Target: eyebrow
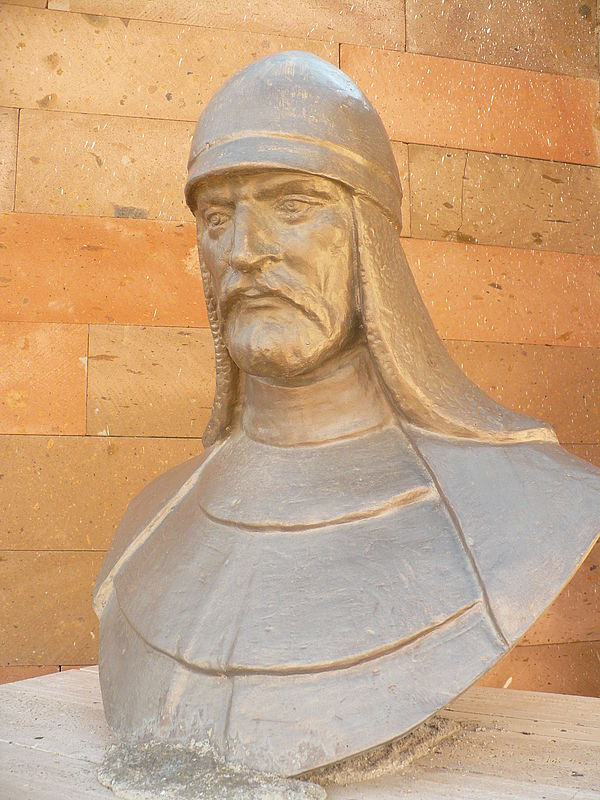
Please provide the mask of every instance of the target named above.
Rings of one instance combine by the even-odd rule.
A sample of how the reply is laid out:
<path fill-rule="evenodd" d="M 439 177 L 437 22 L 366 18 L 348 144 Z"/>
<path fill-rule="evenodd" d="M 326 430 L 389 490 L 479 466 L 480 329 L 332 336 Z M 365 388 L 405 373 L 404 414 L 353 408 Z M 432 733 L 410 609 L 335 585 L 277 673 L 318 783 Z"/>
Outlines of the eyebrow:
<path fill-rule="evenodd" d="M 287 181 L 278 182 L 273 186 L 267 186 L 256 191 L 255 197 L 260 200 L 263 199 L 271 199 L 286 194 L 293 194 L 295 193 L 307 195 L 325 200 L 333 200 L 338 198 L 334 193 L 321 189 L 316 189 L 311 183 L 310 179 L 295 178 Z"/>
<path fill-rule="evenodd" d="M 280 181 L 271 186 L 267 186 L 257 189 L 254 194 L 255 199 L 260 200 L 276 198 L 286 194 L 302 194 L 326 200 L 338 200 L 336 193 L 322 189 L 318 189 L 313 186 L 310 177 L 304 178 L 300 177 Z M 235 206 L 235 201 L 229 194 L 218 187 L 206 187 L 198 191 L 196 202 L 198 207 L 205 208 L 213 206 L 230 207 Z"/>
<path fill-rule="evenodd" d="M 196 205 L 204 208 L 212 206 L 232 207 L 235 203 L 227 194 L 221 194 L 216 190 L 211 191 L 209 190 L 205 190 L 199 192 L 196 198 Z"/>

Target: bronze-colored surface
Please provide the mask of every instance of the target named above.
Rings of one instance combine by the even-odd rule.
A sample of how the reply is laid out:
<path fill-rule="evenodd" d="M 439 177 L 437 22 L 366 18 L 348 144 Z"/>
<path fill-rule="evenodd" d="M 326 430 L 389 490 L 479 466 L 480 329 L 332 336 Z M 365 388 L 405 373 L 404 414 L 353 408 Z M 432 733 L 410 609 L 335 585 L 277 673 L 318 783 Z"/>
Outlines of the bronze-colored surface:
<path fill-rule="evenodd" d="M 268 57 L 237 73 L 208 104 L 192 140 L 186 198 L 196 215 L 200 263 L 215 351 L 216 385 L 212 416 L 203 435 L 207 451 L 155 480 L 128 507 L 95 585 L 95 607 L 100 618 L 100 670 L 106 716 L 119 737 L 184 741 L 208 737 L 222 757 L 254 769 L 289 775 L 334 762 L 403 734 L 440 709 L 500 660 L 552 601 L 593 546 L 600 528 L 600 471 L 562 450 L 548 425 L 496 404 L 464 376 L 441 343 L 420 297 L 401 246 L 401 188 L 396 163 L 381 120 L 355 84 L 331 65 L 309 54 L 292 52 Z M 111 346 L 98 349 L 98 356 L 112 355 Z"/>

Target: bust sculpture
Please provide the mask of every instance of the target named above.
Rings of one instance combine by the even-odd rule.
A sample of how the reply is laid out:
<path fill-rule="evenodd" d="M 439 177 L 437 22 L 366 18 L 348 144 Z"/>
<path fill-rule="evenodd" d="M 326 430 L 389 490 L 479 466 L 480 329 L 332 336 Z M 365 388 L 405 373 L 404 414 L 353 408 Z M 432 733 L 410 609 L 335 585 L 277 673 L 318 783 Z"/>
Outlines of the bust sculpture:
<path fill-rule="evenodd" d="M 279 775 L 293 775 L 345 758 L 406 733 L 462 692 L 509 650 L 562 588 L 596 540 L 600 526 L 600 471 L 562 450 L 548 426 L 495 404 L 462 374 L 447 354 L 422 303 L 401 248 L 401 186 L 390 145 L 378 115 L 355 84 L 338 69 L 308 53 L 290 52 L 267 57 L 236 74 L 213 98 L 201 116 L 192 144 L 185 198 L 197 221 L 199 257 L 216 356 L 216 389 L 212 417 L 204 435 L 205 452 L 152 482 L 130 505 L 118 529 L 95 588 L 95 607 L 100 618 L 100 676 L 107 719 L 120 738 L 184 742 L 208 738 L 225 760 Z"/>

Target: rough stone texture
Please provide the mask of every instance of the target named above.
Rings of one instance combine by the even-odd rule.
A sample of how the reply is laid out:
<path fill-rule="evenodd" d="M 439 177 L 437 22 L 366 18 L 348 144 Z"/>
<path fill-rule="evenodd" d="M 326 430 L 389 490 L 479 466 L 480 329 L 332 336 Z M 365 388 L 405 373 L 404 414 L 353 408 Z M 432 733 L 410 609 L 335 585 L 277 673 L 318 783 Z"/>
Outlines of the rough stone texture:
<path fill-rule="evenodd" d="M 3 522 L 0 532 L 0 549 L 25 550 L 103 550 L 108 547 L 117 524 L 130 500 L 152 479 L 171 467 L 192 457 L 203 449 L 200 440 L 173 439 L 45 436 L 12 436 L 0 437 L 0 463 L 11 465 L 0 482 L 0 505 L 3 510 Z M 87 596 L 84 604 L 90 604 Z"/>
<path fill-rule="evenodd" d="M 303 775 L 301 780 L 283 779 L 224 764 L 207 743 L 194 743 L 191 748 L 152 742 L 135 745 L 120 743 L 109 748 L 98 774 L 100 782 L 125 800 L 153 800 L 158 797 L 168 800 L 221 800 L 326 800 L 325 788 L 378 779 L 387 775 L 396 775 L 441 742 L 459 731 L 461 725 L 452 719 L 434 717 L 405 736 L 369 751 Z"/>
<path fill-rule="evenodd" d="M 547 421 L 554 427 L 560 441 L 575 443 L 596 442 L 600 437 L 600 349 L 534 345 L 447 341 L 446 345 L 453 358 L 465 373 L 487 393 L 499 402 L 524 413 Z"/>
<path fill-rule="evenodd" d="M 87 434 L 92 435 L 200 437 L 208 420 L 214 392 L 214 353 L 210 332 L 206 329 L 180 328 L 155 328 L 131 326 L 94 326 L 90 328 L 88 371 L 88 393 Z"/>
<path fill-rule="evenodd" d="M 584 164 L 598 164 L 600 155 L 596 140 L 597 128 L 598 80 L 549 74 L 452 59 L 341 45 L 341 68 L 357 82 L 380 113 L 391 139 L 409 142 L 523 156 Z"/>
<path fill-rule="evenodd" d="M 279 800 L 325 800 L 326 792 L 317 785 L 297 780 L 279 778 L 232 767 L 220 761 L 207 743 L 199 743 L 190 748 L 162 743 L 148 743 L 134 746 L 121 743 L 110 747 L 98 772 L 99 781 L 114 791 L 116 795 L 124 800 L 183 800 Z"/>
<path fill-rule="evenodd" d="M 92 664 L 97 662 L 97 623 L 92 610 L 90 600 L 93 584 L 103 558 L 103 552 L 76 552 L 12 551 L 2 550 L 0 554 L 0 584 L 3 588 L 3 612 L 0 618 L 0 663 L 5 665 Z"/>
<path fill-rule="evenodd" d="M 197 256 L 194 224 L 170 224 L 145 220 L 58 216 L 47 214 L 5 214 L 0 217 L 0 283 L 2 294 L 4 319 L 35 322 L 118 323 L 155 325 L 206 326 L 207 320 Z"/>
<path fill-rule="evenodd" d="M 589 461 L 597 466 L 600 466 L 600 444 L 564 444 L 565 448 L 579 457 Z"/>
<path fill-rule="evenodd" d="M 339 785 L 343 786 L 357 782 L 372 780 L 400 772 L 427 753 L 441 742 L 459 731 L 461 727 L 453 720 L 438 716 L 434 716 L 403 737 L 348 759 L 333 764 L 305 775 L 310 780 L 324 787 Z"/>
<path fill-rule="evenodd" d="M 302 37 L 307 40 L 341 41 L 403 50 L 404 42 L 404 0 L 357 0 L 353 3 L 346 0 L 329 0 L 326 4 L 313 0 L 301 0 L 294 5 L 292 14 L 286 0 L 267 0 L 259 4 L 232 4 L 224 5 L 213 0 L 177 0 L 167 3 L 162 0 L 49 0 L 49 8 L 65 8 L 75 11 L 194 25 L 205 27 L 208 20 L 213 27 Z"/>
<path fill-rule="evenodd" d="M 412 272 L 439 334 L 444 338 L 470 340 L 595 347 L 600 346 L 600 327 L 597 322 L 600 305 L 600 257 L 592 256 L 440 241 L 405 239 L 402 243 Z"/>
<path fill-rule="evenodd" d="M 268 53 L 290 49 L 308 49 L 338 65 L 338 45 L 304 39 L 253 33 L 242 29 L 232 31 L 172 25 L 113 17 L 45 10 L 37 11 L 13 7 L 0 13 L 0 38 L 18 43 L 18 49 L 4 47 L 0 53 L 0 66 L 3 76 L 0 92 L 0 105 L 78 112 L 88 112 L 133 117 L 149 117 L 162 119 L 195 120 L 206 101 L 233 72 Z M 171 157 L 181 152 L 174 146 L 170 151 Z M 32 73 L 39 75 L 42 80 L 31 80 Z"/>
<path fill-rule="evenodd" d="M 600 697 L 600 671 L 598 667 L 600 660 L 600 641 L 592 641 L 528 646 L 518 646 L 507 655 L 501 662 L 481 679 L 478 685 L 498 688 L 506 686 L 517 690 L 522 689 L 592 697 Z"/>
<path fill-rule="evenodd" d="M 593 78 L 597 77 L 597 45 L 594 32 L 596 21 L 596 1 L 592 0 L 586 3 L 572 0 L 547 0 L 542 4 L 535 0 L 521 0 L 517 3 L 493 2 L 486 0 L 459 0 L 451 3 L 440 0 L 406 0 L 406 29 L 407 51 L 554 73 L 563 73 Z"/>
<path fill-rule="evenodd" d="M 15 682 L 58 672 L 60 666 L 16 666 L 12 667 L 0 667 L 0 684 Z"/>
<path fill-rule="evenodd" d="M 510 246 L 600 255 L 600 168 L 458 150 L 410 145 L 409 150 L 412 235 L 420 238 Z"/>
<path fill-rule="evenodd" d="M 0 108 L 0 211 L 12 211 L 14 206 L 16 164 L 18 123 L 18 110 L 13 108 Z"/>
<path fill-rule="evenodd" d="M 186 172 L 186 162 L 193 126 L 190 122 L 98 116 L 94 114 L 52 113 L 45 111 L 23 109 L 21 116 L 15 209 L 19 211 L 64 214 L 190 221 L 190 214 L 185 206 L 182 189 Z"/>
<path fill-rule="evenodd" d="M 39 323 L 0 322 L 0 362 L 2 366 L 0 373 L 0 433 L 59 434 L 84 434 L 85 427 L 87 326 Z"/>

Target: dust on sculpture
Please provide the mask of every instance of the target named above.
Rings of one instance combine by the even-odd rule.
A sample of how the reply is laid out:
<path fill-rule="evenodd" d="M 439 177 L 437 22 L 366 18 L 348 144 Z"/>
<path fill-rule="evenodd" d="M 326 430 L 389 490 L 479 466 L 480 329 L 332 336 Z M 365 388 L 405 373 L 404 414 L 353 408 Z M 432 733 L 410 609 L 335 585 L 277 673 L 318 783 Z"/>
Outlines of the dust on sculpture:
<path fill-rule="evenodd" d="M 595 542 L 600 526 L 600 472 L 562 450 L 548 426 L 497 405 L 470 382 L 450 360 L 422 303 L 401 248 L 401 185 L 382 121 L 354 83 L 338 69 L 308 53 L 270 55 L 237 74 L 215 95 L 201 117 L 192 144 L 186 198 L 197 219 L 199 255 L 216 355 L 216 392 L 212 417 L 204 436 L 206 452 L 155 480 L 129 505 L 94 589 L 100 623 L 100 675 L 107 720 L 122 739 L 188 742 L 208 737 L 226 760 L 288 776 L 333 762 L 402 735 L 453 699 L 505 654 L 556 595 Z"/>

